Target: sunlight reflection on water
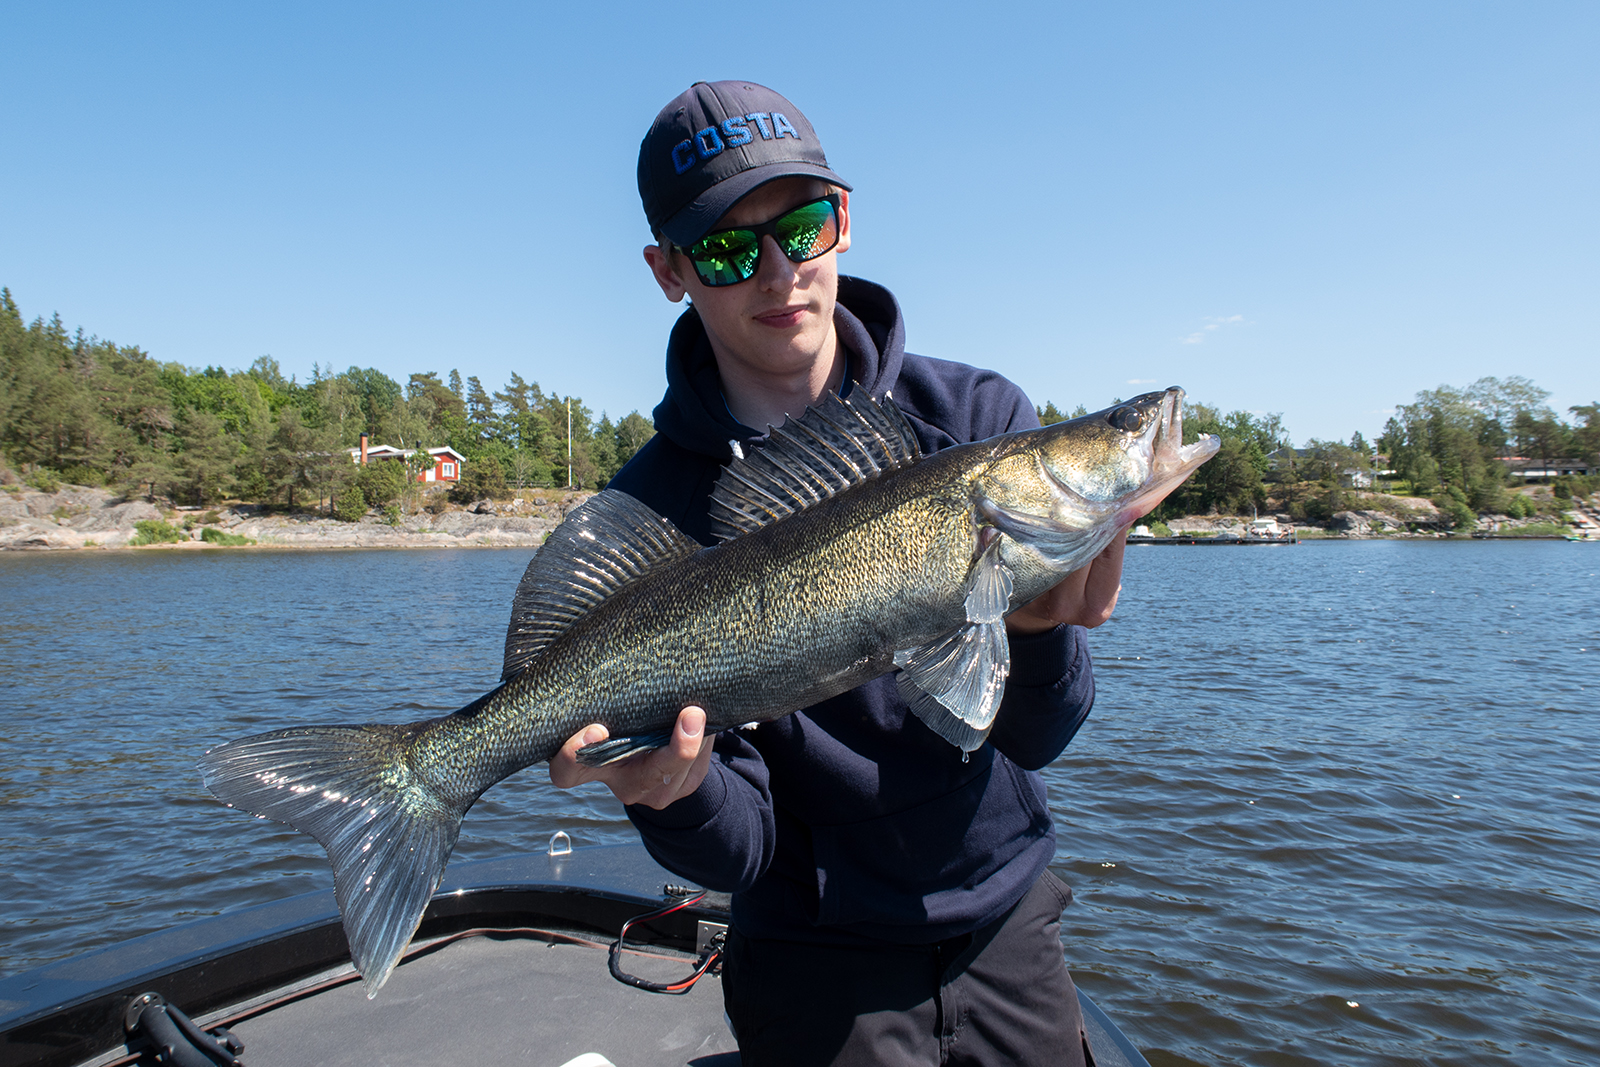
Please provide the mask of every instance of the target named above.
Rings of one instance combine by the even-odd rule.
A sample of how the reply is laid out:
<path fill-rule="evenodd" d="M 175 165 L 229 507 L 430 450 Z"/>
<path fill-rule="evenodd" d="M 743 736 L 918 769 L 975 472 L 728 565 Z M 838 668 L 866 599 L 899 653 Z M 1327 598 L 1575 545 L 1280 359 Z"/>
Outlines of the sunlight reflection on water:
<path fill-rule="evenodd" d="M 1093 636 L 1099 702 L 1081 736 L 1046 774 L 1060 834 L 1057 867 L 1077 894 L 1062 923 L 1075 975 L 1160 1067 L 1194 1063 L 1395 1065 L 1425 1063 L 1600 1062 L 1592 976 L 1600 973 L 1600 797 L 1595 782 L 1595 648 L 1600 645 L 1599 555 L 1569 544 L 1364 542 L 1265 548 L 1131 548 L 1118 616 Z M 409 720 L 453 711 L 496 683 L 508 604 L 527 550 L 9 554 L 0 556 L 0 664 L 11 683 L 0 722 L 2 973 L 192 918 L 332 884 L 321 850 L 306 836 L 220 808 L 201 787 L 193 761 L 216 741 L 297 722 Z M 456 855 L 470 860 L 543 847 L 553 829 L 567 829 L 576 846 L 632 839 L 627 822 L 603 788 L 558 792 L 537 767 L 496 786 L 470 813 Z"/>

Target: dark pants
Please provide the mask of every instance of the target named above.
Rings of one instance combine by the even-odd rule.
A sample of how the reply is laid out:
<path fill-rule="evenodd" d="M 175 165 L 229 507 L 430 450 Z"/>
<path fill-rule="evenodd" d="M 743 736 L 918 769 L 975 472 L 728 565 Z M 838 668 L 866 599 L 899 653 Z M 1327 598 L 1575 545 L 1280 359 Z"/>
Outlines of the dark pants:
<path fill-rule="evenodd" d="M 1087 1065 L 1080 1009 L 1059 941 L 1059 914 L 1072 897 L 1067 887 L 1047 871 L 1011 912 L 974 933 L 931 945 L 858 947 L 747 939 L 731 930 L 723 973 L 725 1002 L 745 1067 L 840 1065 Z"/>

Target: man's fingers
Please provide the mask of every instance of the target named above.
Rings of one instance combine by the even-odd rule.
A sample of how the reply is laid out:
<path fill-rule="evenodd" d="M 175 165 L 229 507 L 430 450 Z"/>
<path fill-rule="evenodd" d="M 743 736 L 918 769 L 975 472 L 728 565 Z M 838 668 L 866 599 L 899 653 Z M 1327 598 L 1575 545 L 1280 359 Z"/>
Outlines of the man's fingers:
<path fill-rule="evenodd" d="M 686 763 L 691 762 L 700 755 L 704 733 L 706 714 L 704 710 L 696 706 L 689 706 L 682 710 L 679 716 L 672 736 L 671 747 L 676 755 Z"/>
<path fill-rule="evenodd" d="M 706 716 L 703 709 L 691 705 L 681 712 L 668 745 L 650 760 L 637 786 L 640 792 L 638 798 L 630 802 L 660 809 L 698 787 L 704 776 L 704 768 L 698 765 L 708 761 L 711 738 L 704 735 Z"/>
<path fill-rule="evenodd" d="M 587 768 L 577 761 L 577 752 L 586 745 L 609 738 L 608 730 L 600 724 L 591 724 L 567 741 L 560 752 L 550 762 L 550 779 L 558 788 L 569 788 L 591 781 L 602 781 L 625 804 L 641 804 L 659 809 L 698 788 L 707 773 L 714 737 L 705 733 L 707 714 L 699 707 L 691 706 L 681 711 L 668 742 L 663 748 L 600 768 Z"/>

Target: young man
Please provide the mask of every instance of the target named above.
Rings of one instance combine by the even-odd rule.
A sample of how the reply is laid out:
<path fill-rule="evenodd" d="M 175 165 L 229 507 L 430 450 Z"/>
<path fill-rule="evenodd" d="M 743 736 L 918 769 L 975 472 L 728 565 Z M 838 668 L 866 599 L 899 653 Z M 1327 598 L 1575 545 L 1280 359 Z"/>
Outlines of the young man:
<path fill-rule="evenodd" d="M 1109 618 L 1120 586 L 1122 539 L 1099 558 L 1007 619 L 1013 667 L 994 731 L 969 761 L 907 711 L 891 675 L 772 723 L 707 739 L 703 709 L 686 708 L 668 747 L 599 772 L 575 763 L 575 750 L 607 736 L 597 724 L 574 737 L 550 767 L 558 787 L 600 779 L 621 799 L 653 856 L 683 877 L 734 895 L 733 923 L 724 973 L 725 1000 L 746 1067 L 785 1063 L 1085 1063 L 1077 1003 L 1058 937 L 1059 915 L 1071 892 L 1047 871 L 1056 842 L 1039 770 L 1058 756 L 1088 715 L 1094 690 L 1084 630 Z M 691 299 L 668 340 L 666 395 L 654 412 L 658 433 L 609 484 L 644 501 L 692 536 L 710 544 L 709 494 L 725 463 L 828 392 L 891 393 L 927 451 L 1038 425 L 1033 407 L 1017 387 L 995 373 L 906 353 L 898 305 L 886 289 L 837 274 L 837 256 L 850 248 L 850 186 L 831 169 L 809 122 L 787 99 L 751 82 L 698 83 L 663 108 L 640 148 L 638 184 L 655 241 L 643 251 L 654 278 L 669 300 Z"/>

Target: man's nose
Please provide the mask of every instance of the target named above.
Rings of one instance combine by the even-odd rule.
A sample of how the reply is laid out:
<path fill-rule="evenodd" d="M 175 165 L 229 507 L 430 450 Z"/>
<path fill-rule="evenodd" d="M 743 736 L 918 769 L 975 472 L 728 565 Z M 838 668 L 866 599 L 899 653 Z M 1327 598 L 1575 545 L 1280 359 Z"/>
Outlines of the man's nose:
<path fill-rule="evenodd" d="M 761 288 L 776 291 L 782 291 L 792 288 L 795 282 L 797 266 L 784 254 L 773 236 L 769 234 L 762 237 L 762 243 L 757 272 L 757 281 Z"/>

